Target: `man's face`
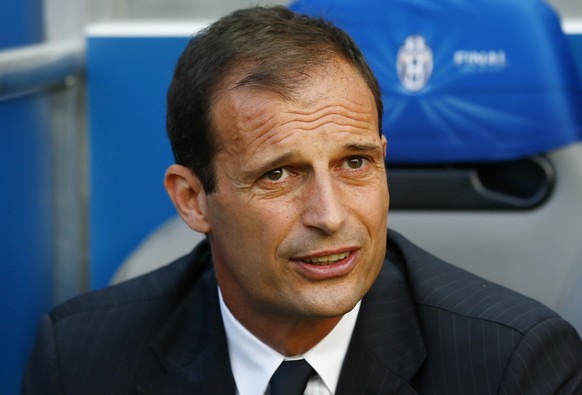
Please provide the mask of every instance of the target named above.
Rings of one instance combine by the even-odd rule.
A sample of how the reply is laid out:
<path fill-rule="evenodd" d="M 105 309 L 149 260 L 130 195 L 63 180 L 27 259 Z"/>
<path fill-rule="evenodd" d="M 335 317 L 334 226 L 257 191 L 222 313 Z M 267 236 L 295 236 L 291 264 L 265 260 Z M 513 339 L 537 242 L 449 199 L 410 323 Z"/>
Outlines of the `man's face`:
<path fill-rule="evenodd" d="M 214 104 L 212 114 L 217 137 L 218 151 L 215 160 L 218 191 L 206 197 L 206 213 L 216 273 L 226 304 L 239 320 L 297 320 L 337 317 L 352 309 L 368 290 L 376 278 L 384 259 L 389 198 L 384 163 L 386 141 L 379 133 L 375 103 L 370 90 L 356 71 L 345 62 L 337 60 L 321 68 L 291 101 L 260 88 L 246 87 L 225 91 Z"/>

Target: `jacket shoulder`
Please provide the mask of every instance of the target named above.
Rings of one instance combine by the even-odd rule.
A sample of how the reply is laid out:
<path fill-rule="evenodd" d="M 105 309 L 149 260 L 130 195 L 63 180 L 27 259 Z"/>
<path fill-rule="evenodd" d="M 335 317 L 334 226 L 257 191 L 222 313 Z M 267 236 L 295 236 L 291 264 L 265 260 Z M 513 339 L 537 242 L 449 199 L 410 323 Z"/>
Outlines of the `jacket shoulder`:
<path fill-rule="evenodd" d="M 208 319 L 192 319 L 190 314 L 196 314 L 194 306 L 205 305 L 205 298 L 197 303 L 201 294 L 206 294 L 209 286 L 216 286 L 213 282 L 204 279 L 212 279 L 210 252 L 207 242 L 202 242 L 189 254 L 155 271 L 125 282 L 75 298 L 57 307 L 42 321 L 34 350 L 31 356 L 25 380 L 26 393 L 125 394 L 134 389 L 138 384 L 147 382 L 166 371 L 165 363 L 153 349 L 153 344 L 164 345 L 166 341 L 173 343 L 176 333 L 191 333 L 190 321 L 208 323 Z M 204 310 L 197 315 L 207 318 Z M 44 392 L 48 388 L 53 388 L 55 392 Z M 180 357 L 183 348 L 175 351 Z"/>
<path fill-rule="evenodd" d="M 183 299 L 203 272 L 209 269 L 211 265 L 210 252 L 207 241 L 203 241 L 190 253 L 154 271 L 118 284 L 90 292 L 67 301 L 53 309 L 50 314 L 53 321 L 57 322 L 63 319 L 77 314 L 125 307 L 138 304 L 164 303 L 170 301 Z"/>
<path fill-rule="evenodd" d="M 560 317 L 550 309 L 537 301 L 443 261 L 417 246 L 398 233 L 391 231 L 389 235 L 388 247 L 397 257 L 406 273 L 415 304 L 424 308 L 435 309 L 468 318 L 488 321 L 511 328 L 521 333 L 525 333 L 539 323 L 546 320 Z"/>
<path fill-rule="evenodd" d="M 443 261 L 416 246 L 397 233 L 390 231 L 388 241 L 389 257 L 404 274 L 428 355 L 423 368 L 414 378 L 411 384 L 421 393 L 429 387 L 431 393 L 445 394 L 531 394 L 535 393 L 554 394 L 578 394 L 581 387 L 582 343 L 578 334 L 572 326 L 547 307 L 530 298 L 493 283 Z"/>

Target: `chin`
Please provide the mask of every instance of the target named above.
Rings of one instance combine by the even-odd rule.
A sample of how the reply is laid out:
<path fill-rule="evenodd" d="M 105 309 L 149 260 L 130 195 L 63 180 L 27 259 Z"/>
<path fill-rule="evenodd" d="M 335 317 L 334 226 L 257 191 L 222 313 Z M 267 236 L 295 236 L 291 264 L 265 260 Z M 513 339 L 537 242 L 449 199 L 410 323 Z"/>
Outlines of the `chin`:
<path fill-rule="evenodd" d="M 343 295 L 339 297 L 332 297 L 325 300 L 312 307 L 311 311 L 307 313 L 309 315 L 315 318 L 331 318 L 340 317 L 352 310 L 361 299 L 361 298 L 354 298 L 354 294 L 349 295 Z"/>

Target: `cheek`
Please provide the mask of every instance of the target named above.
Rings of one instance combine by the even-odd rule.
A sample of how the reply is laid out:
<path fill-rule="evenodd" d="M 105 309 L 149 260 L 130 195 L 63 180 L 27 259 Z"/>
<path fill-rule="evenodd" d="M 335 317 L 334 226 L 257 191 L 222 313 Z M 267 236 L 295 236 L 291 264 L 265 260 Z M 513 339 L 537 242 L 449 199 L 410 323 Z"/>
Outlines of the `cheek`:
<path fill-rule="evenodd" d="M 220 212 L 216 213 L 216 220 L 220 222 L 216 227 L 230 242 L 229 250 L 245 250 L 244 255 L 252 255 L 251 259 L 258 259 L 262 261 L 270 261 L 276 258 L 278 247 L 291 231 L 290 225 L 292 218 L 290 206 L 280 202 L 266 201 L 268 202 L 255 201 L 219 208 Z"/>
<path fill-rule="evenodd" d="M 299 203 L 302 199 L 299 193 L 294 193 L 274 199 L 253 199 L 248 201 L 244 206 L 240 220 L 247 222 L 245 223 L 261 234 L 264 234 L 266 238 L 273 237 L 277 234 L 283 233 L 288 230 L 291 223 L 300 217 L 301 208 Z"/>
<path fill-rule="evenodd" d="M 252 222 L 252 228 L 247 229 L 253 235 L 251 242 L 260 250 L 256 253 L 269 261 L 280 259 L 281 247 L 287 239 L 291 238 L 294 233 L 292 224 L 293 222 L 291 214 L 278 210 L 270 210 L 264 209 L 259 212 Z"/>
<path fill-rule="evenodd" d="M 365 188 L 359 189 L 352 196 L 353 207 L 356 207 L 360 217 L 364 220 L 366 224 L 380 226 L 385 226 L 389 203 L 389 197 L 387 187 L 379 187 L 377 188 Z"/>

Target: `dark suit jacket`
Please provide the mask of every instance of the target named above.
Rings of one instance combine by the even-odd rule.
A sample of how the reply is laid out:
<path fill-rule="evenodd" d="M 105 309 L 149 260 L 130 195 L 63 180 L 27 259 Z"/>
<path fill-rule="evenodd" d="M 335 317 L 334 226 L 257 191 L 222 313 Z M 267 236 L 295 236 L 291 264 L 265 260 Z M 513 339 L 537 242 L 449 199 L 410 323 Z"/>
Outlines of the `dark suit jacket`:
<path fill-rule="evenodd" d="M 356 326 L 341 373 L 337 394 L 433 394 L 438 395 L 507 394 L 582 394 L 582 345 L 577 332 L 567 323 L 541 304 L 449 265 L 426 253 L 391 230 L 388 239 L 388 254 L 381 274 L 363 301 Z M 58 307 L 44 318 L 24 380 L 24 393 L 29 394 L 115 395 L 120 394 L 165 395 L 234 394 L 235 390 L 211 264 L 209 245 L 204 241 L 192 253 L 161 269 L 136 279 L 74 299 Z"/>

